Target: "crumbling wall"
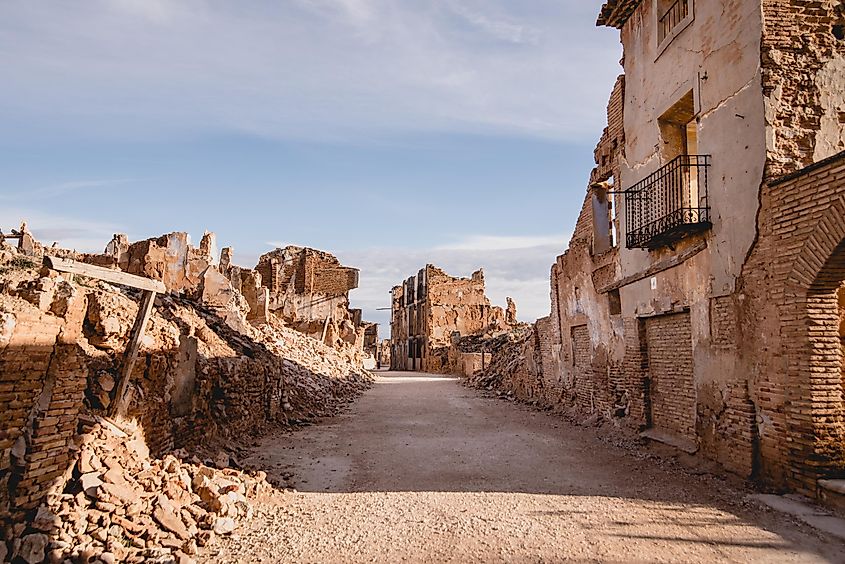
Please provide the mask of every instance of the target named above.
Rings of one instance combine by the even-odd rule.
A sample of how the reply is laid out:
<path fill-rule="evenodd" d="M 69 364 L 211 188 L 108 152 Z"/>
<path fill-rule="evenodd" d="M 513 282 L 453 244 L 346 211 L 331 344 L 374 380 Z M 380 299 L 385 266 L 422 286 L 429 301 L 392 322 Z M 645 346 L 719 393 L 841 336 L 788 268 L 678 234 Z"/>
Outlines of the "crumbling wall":
<path fill-rule="evenodd" d="M 845 150 L 845 86 L 842 79 L 845 74 L 845 7 L 841 2 L 831 1 L 812 2 L 808 1 L 762 0 L 763 28 L 761 51 L 762 77 L 766 117 L 767 178 L 773 178 L 790 173 Z"/>
<path fill-rule="evenodd" d="M 130 381 L 130 401 L 125 420 L 136 429 L 144 451 L 156 457 L 180 448 L 196 449 L 212 443 L 230 442 L 257 432 L 270 423 L 284 423 L 333 413 L 345 400 L 368 386 L 369 377 L 351 352 L 334 350 L 273 320 L 253 327 L 239 306 L 244 300 L 215 265 L 175 270 L 166 255 L 168 237 L 153 245 L 148 242 L 133 247 L 151 249 L 152 257 L 135 263 L 143 272 L 154 272 L 182 290 L 158 297 Z M 69 498 L 79 501 L 77 460 L 81 428 L 90 425 L 93 417 L 103 416 L 115 397 L 117 380 L 130 329 L 138 309 L 139 293 L 79 277 L 74 282 L 67 276 L 35 268 L 7 246 L 0 249 L 0 415 L 3 419 L 0 466 L 0 547 L 31 556 L 51 547 L 61 551 L 80 548 L 42 533 L 56 531 L 57 523 L 28 526 L 41 503 L 53 504 L 70 490 Z M 215 304 L 207 282 L 211 269 L 218 274 L 229 300 Z M 152 543 L 163 534 L 157 526 L 144 532 Z M 105 514 L 115 503 L 101 496 Z M 203 272 L 191 281 L 184 273 Z M 206 244 L 201 245 L 202 256 L 209 256 Z M 176 257 L 177 266 L 191 264 Z M 125 534 L 140 535 L 141 528 Z M 138 256 L 125 249 L 124 256 Z M 95 495 L 87 504 L 98 502 Z"/>
<path fill-rule="evenodd" d="M 768 484 L 816 495 L 816 479 L 844 473 L 845 394 L 842 389 L 843 334 L 840 290 L 845 273 L 845 198 L 841 193 L 845 105 L 843 6 L 840 2 L 741 1 L 724 3 L 696 2 L 688 17 L 663 41 L 658 30 L 657 2 L 610 0 L 603 5 L 598 24 L 619 27 L 624 50 L 625 79 L 618 81 L 609 103 L 608 124 L 597 148 L 591 185 L 568 248 L 551 269 L 551 316 L 535 327 L 539 345 L 521 344 L 530 358 L 539 350 L 541 386 L 518 360 L 493 362 L 506 370 L 474 376 L 528 400 L 542 394 L 544 404 L 613 417 L 638 429 L 651 428 L 647 436 L 703 454 L 744 477 L 757 476 Z M 709 229 L 658 249 L 613 248 L 604 212 L 617 208 L 616 221 L 625 216 L 624 198 L 606 193 L 629 189 L 680 154 L 707 154 Z M 798 174 L 764 184 L 772 178 L 805 167 Z M 624 242 L 626 225 L 619 221 L 619 240 Z M 680 144 L 677 125 L 685 128 L 684 144 Z"/>
<path fill-rule="evenodd" d="M 456 332 L 462 335 L 473 335 L 491 330 L 502 330 L 506 328 L 504 311 L 499 307 L 491 305 L 485 294 L 484 274 L 482 270 L 475 271 L 470 278 L 458 278 L 450 276 L 440 269 L 429 264 L 426 268 L 427 291 L 426 300 L 426 312 L 428 332 L 427 337 L 427 355 L 430 362 L 438 349 L 450 346 L 452 334 Z M 435 370 L 440 368 L 430 364 L 428 367 Z"/>
<path fill-rule="evenodd" d="M 337 258 L 329 253 L 308 248 L 289 246 L 282 249 L 277 249 L 260 257 L 256 270 L 261 276 L 261 283 L 268 291 L 269 298 L 268 309 L 291 327 L 333 346 L 352 345 L 363 352 L 364 330 L 360 319 L 356 319 L 349 307 L 349 291 L 358 287 L 358 269 L 341 265 Z"/>

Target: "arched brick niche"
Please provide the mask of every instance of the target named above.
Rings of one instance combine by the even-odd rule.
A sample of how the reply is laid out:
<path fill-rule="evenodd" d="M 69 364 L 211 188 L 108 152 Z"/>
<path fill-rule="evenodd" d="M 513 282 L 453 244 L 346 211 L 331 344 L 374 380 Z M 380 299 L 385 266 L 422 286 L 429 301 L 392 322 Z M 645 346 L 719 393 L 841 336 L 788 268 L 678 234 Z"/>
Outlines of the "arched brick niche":
<path fill-rule="evenodd" d="M 817 496 L 817 479 L 831 477 L 845 477 L 845 394 L 842 374 L 843 358 L 840 324 L 839 292 L 845 278 L 845 156 L 844 152 L 795 173 L 771 182 L 762 189 L 758 222 L 758 238 L 744 266 L 739 288 L 740 322 L 743 337 L 737 348 L 737 380 L 746 380 L 756 416 L 751 455 L 754 461 L 754 475 L 770 486 Z"/>
<path fill-rule="evenodd" d="M 845 194 L 830 203 L 819 222 L 808 212 L 806 220 L 815 224 L 811 234 L 798 252 L 786 284 L 783 324 L 783 334 L 787 344 L 789 380 L 795 384 L 790 386 L 788 420 L 791 465 L 796 479 L 805 484 L 819 478 L 832 476 L 845 477 L 845 400 L 842 383 L 842 348 L 840 333 L 839 291 L 845 278 Z"/>

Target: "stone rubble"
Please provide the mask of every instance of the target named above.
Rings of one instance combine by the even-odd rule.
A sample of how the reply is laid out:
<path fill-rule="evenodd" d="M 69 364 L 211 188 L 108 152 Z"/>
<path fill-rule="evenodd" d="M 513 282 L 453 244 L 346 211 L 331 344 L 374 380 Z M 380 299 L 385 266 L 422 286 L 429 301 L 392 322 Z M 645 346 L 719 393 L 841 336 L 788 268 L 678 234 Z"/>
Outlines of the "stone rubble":
<path fill-rule="evenodd" d="M 227 467 L 228 461 L 215 468 L 180 450 L 159 459 L 151 458 L 142 446 L 145 442 L 137 424 L 120 428 L 103 418 L 95 416 L 83 419 L 82 434 L 76 437 L 80 457 L 72 468 L 63 492 L 50 495 L 20 539 L 19 556 L 27 563 L 72 561 L 99 562 L 192 562 L 199 548 L 213 543 L 216 537 L 233 533 L 239 521 L 250 518 L 253 510 L 251 500 L 271 490 L 263 472 L 249 474 Z"/>
<path fill-rule="evenodd" d="M 36 242 L 25 249 L 0 241 L 0 507 L 0 561 L 30 562 L 191 562 L 199 549 L 234 531 L 251 515 L 254 498 L 275 494 L 262 472 L 246 472 L 239 459 L 251 440 L 268 430 L 335 414 L 371 384 L 372 376 L 362 367 L 360 346 L 350 343 L 326 344 L 290 327 L 278 315 L 250 315 L 253 305 L 229 281 L 233 268 L 229 251 L 220 267 L 211 259 L 214 237 L 207 233 L 199 249 L 193 249 L 179 233 L 133 245 L 119 235 L 107 246 L 107 255 L 84 255 L 52 247 L 49 253 L 166 279 L 175 289 L 157 297 L 130 381 L 126 415 L 112 420 L 106 415 L 115 398 L 122 359 L 141 299 L 140 292 L 100 281 L 39 268 L 41 246 Z M 173 269 L 173 257 L 187 257 Z"/>

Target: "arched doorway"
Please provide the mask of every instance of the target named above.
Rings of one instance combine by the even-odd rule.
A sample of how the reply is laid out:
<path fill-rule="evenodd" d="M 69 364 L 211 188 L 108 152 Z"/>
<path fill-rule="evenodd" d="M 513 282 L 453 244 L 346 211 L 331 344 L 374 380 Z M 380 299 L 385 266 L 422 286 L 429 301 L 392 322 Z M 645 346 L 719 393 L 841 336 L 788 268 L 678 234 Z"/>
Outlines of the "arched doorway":
<path fill-rule="evenodd" d="M 845 389 L 843 385 L 843 337 L 845 333 L 845 238 L 845 197 L 830 205 L 820 218 L 807 218 L 807 224 L 814 223 L 812 233 L 807 238 L 789 274 L 785 297 L 790 306 L 786 309 L 795 315 L 785 317 L 783 337 L 789 341 L 788 363 L 791 383 L 789 410 L 792 467 L 797 479 L 817 480 L 823 478 L 845 479 Z"/>

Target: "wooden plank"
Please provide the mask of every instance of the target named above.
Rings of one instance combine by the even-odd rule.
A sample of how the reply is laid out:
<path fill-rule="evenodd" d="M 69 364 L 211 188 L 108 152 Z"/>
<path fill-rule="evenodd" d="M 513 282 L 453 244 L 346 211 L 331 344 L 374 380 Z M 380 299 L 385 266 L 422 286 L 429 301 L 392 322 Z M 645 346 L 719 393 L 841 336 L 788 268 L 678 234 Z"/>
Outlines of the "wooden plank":
<path fill-rule="evenodd" d="M 43 264 L 49 268 L 62 272 L 81 275 L 102 280 L 107 282 L 139 289 L 149 292 L 160 293 L 166 293 L 166 286 L 160 281 L 126 273 L 122 271 L 110 269 L 73 260 L 44 255 Z"/>
<path fill-rule="evenodd" d="M 124 355 L 123 364 L 117 385 L 117 390 L 114 401 L 111 405 L 109 411 L 110 416 L 123 414 L 125 407 L 125 396 L 133 368 L 136 361 L 141 342 L 143 338 L 146 324 L 151 315 L 156 295 L 155 291 L 145 291 L 136 317 Z"/>
<path fill-rule="evenodd" d="M 706 241 L 701 241 L 682 252 L 665 260 L 657 262 L 644 271 L 624 278 L 604 287 L 595 289 L 597 293 L 605 293 L 623 287 L 679 265 L 701 252 L 707 247 Z"/>

